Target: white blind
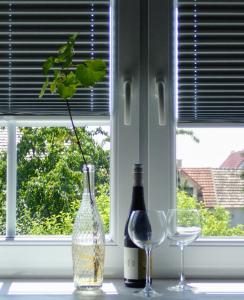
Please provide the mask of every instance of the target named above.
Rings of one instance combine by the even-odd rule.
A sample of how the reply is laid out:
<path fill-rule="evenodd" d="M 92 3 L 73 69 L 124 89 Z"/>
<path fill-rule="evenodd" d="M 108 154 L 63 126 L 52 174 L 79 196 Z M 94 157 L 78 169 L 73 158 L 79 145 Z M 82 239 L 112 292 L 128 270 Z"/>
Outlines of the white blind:
<path fill-rule="evenodd" d="M 102 59 L 107 62 L 109 67 L 109 0 L 96 0 L 92 1 L 78 0 L 28 0 L 16 0 L 8 1 L 0 0 L 0 7 L 0 114 L 9 115 L 67 115 L 65 103 L 56 96 L 48 94 L 41 100 L 37 98 L 44 79 L 42 72 L 42 64 L 47 57 L 55 54 L 60 46 L 66 42 L 69 36 L 75 33 L 80 33 L 76 46 L 75 63 L 87 59 Z M 105 80 L 97 85 L 92 89 L 80 89 L 77 94 L 70 102 L 74 115 L 109 115 L 109 73 Z"/>
<path fill-rule="evenodd" d="M 233 123 L 244 122 L 244 1 L 210 0 L 178 0 L 178 111 L 179 123 Z"/>

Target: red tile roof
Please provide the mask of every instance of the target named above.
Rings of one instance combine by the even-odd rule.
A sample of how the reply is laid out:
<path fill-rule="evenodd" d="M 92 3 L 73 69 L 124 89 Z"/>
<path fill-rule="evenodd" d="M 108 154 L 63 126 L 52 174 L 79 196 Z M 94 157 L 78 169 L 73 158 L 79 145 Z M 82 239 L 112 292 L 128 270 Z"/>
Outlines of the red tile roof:
<path fill-rule="evenodd" d="M 244 161 L 244 150 L 239 151 L 235 152 L 230 153 L 230 154 L 225 161 L 221 164 L 220 168 L 232 169 L 236 169 L 240 168 Z"/>
<path fill-rule="evenodd" d="M 180 171 L 179 172 L 184 174 L 193 181 L 195 182 L 201 187 L 202 197 L 206 207 L 213 207 L 217 204 L 213 179 L 211 169 L 209 168 L 182 168 L 178 170 Z"/>
<path fill-rule="evenodd" d="M 213 207 L 217 205 L 227 208 L 233 208 L 244 207 L 244 179 L 241 179 L 241 175 L 244 171 L 243 169 L 234 169 L 194 168 L 182 168 L 178 170 L 195 183 L 196 181 L 200 188 L 202 193 L 202 197 L 206 207 Z"/>
<path fill-rule="evenodd" d="M 243 174 L 243 169 L 212 169 L 213 178 L 214 182 L 215 190 L 217 197 L 217 203 L 221 206 L 227 208 L 238 208 L 244 206 L 244 181 L 241 177 L 242 172 Z"/>

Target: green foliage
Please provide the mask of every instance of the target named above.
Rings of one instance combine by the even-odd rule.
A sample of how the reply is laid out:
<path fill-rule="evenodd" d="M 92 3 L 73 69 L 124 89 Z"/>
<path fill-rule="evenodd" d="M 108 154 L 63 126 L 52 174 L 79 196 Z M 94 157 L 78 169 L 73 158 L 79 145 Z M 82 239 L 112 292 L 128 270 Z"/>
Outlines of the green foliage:
<path fill-rule="evenodd" d="M 103 221 L 105 233 L 108 233 L 109 231 L 110 210 L 110 204 L 109 199 L 110 201 L 109 192 L 109 182 L 107 182 L 102 185 L 99 185 L 97 192 L 96 201 L 98 208 L 100 214 Z"/>
<path fill-rule="evenodd" d="M 7 158 L 6 151 L 2 150 L 1 152 L 0 150 L 0 235 L 1 235 L 5 234 L 6 230 L 5 231 L 6 225 L 6 200 L 5 202 L 6 196 L 6 174 L 7 162 Z"/>
<path fill-rule="evenodd" d="M 176 129 L 176 134 L 183 135 L 187 135 L 192 138 L 194 142 L 199 143 L 200 141 L 195 135 L 193 131 L 192 130 L 184 129 Z"/>
<path fill-rule="evenodd" d="M 20 129 L 21 137 L 18 144 L 17 195 L 17 234 L 53 234 L 58 235 L 71 234 L 73 225 L 74 219 L 82 198 L 83 182 L 83 176 L 81 169 L 84 162 L 81 158 L 78 146 L 74 141 L 71 129 L 67 128 L 32 128 L 26 127 Z M 89 154 L 88 162 L 91 161 L 95 164 L 96 170 L 96 177 L 97 199 L 99 209 L 107 232 L 109 231 L 109 151 L 103 149 L 102 145 L 96 141 L 96 134 L 103 135 L 107 141 L 108 135 L 100 127 L 92 131 L 85 128 L 77 128 L 78 136 L 84 141 L 83 145 L 85 153 Z M 4 173 L 0 180 L 0 186 L 3 178 L 3 192 L 6 188 L 5 176 L 6 168 L 6 158 L 0 164 L 0 173 Z M 0 201 L 5 204 L 5 195 L 1 191 L 0 196 Z M 3 221 L 5 225 L 5 212 L 0 214 L 0 226 L 2 215 Z M 6 151 L 0 153 L 0 154 L 6 156 Z"/>
<path fill-rule="evenodd" d="M 202 236 L 240 236 L 244 235 L 244 225 L 240 224 L 234 227 L 230 227 L 231 217 L 230 212 L 222 207 L 217 206 L 217 207 L 208 210 L 202 202 L 197 202 L 196 198 L 187 195 L 187 193 L 183 191 L 178 191 L 177 196 L 177 207 L 183 209 L 198 209 L 200 213 L 201 218 Z"/>
<path fill-rule="evenodd" d="M 56 56 L 47 58 L 43 65 L 43 73 L 46 78 L 41 89 L 39 96 L 41 98 L 43 97 L 48 87 L 49 87 L 52 94 L 58 94 L 60 98 L 65 100 L 73 97 L 77 91 L 78 88 L 88 87 L 93 86 L 104 78 L 106 74 L 106 65 L 104 61 L 100 60 L 86 60 L 79 64 L 75 64 L 73 61 L 74 55 L 75 54 L 74 49 L 75 43 L 78 37 L 78 34 L 74 34 L 68 39 L 67 43 L 60 48 Z"/>

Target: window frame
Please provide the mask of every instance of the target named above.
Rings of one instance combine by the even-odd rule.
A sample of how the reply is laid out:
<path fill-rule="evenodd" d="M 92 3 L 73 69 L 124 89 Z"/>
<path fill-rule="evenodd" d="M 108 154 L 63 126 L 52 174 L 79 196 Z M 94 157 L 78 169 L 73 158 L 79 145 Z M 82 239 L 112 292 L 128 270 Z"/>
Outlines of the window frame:
<path fill-rule="evenodd" d="M 111 231 L 112 235 L 110 242 L 106 244 L 105 267 L 105 277 L 123 278 L 123 230 L 128 215 L 131 196 L 132 182 L 131 172 L 133 164 L 140 161 L 145 165 L 144 174 L 145 198 L 147 207 L 166 210 L 176 204 L 176 172 L 175 149 L 176 111 L 176 51 L 175 47 L 176 37 L 176 28 L 175 24 L 177 1 L 166 0 L 142 1 L 119 0 L 111 2 L 112 21 L 112 47 L 113 65 L 112 76 L 114 84 L 112 90 L 113 105 L 111 110 L 112 154 L 111 176 L 112 194 L 112 210 L 111 221 L 115 224 Z M 0 276 L 17 277 L 72 277 L 71 243 L 69 239 L 33 240 L 17 239 L 0 241 Z M 185 257 L 185 267 L 186 275 L 192 277 L 224 278 L 233 277 L 242 277 L 244 269 L 243 247 L 244 243 L 243 239 L 230 240 L 209 238 L 202 238 L 186 248 Z M 178 276 L 179 260 L 178 248 L 171 246 L 168 242 L 164 242 L 163 246 L 153 251 L 153 276 L 158 277 L 170 278 Z M 156 90 L 158 80 L 164 82 L 164 107 L 166 114 L 166 125 L 160 125 L 158 121 L 158 102 Z M 125 81 L 130 81 L 132 94 L 131 113 L 131 125 L 124 125 L 125 105 L 124 89 Z M 140 32 L 140 19 L 148 10 L 148 26 L 143 27 L 146 32 Z M 149 42 L 149 47 L 146 51 L 143 45 Z M 27 124 L 27 120 L 22 120 L 23 124 Z"/>
<path fill-rule="evenodd" d="M 242 249 L 244 245 L 244 238 L 216 237 L 201 237 L 196 241 L 187 247 L 185 255 L 186 274 L 190 277 L 201 278 L 241 278 L 244 270 L 243 264 L 244 262 L 242 254 Z M 185 123 L 183 124 L 178 124 L 178 128 L 207 127 L 205 128 L 216 127 L 244 127 L 244 124 L 224 123 L 207 123 L 201 124 Z M 177 265 L 175 262 L 179 263 L 179 259 L 173 248 L 169 245 L 172 252 L 171 257 L 172 266 L 165 267 L 173 277 L 177 272 Z M 174 100 L 175 106 L 174 110 L 176 113 L 177 107 L 176 95 L 177 87 L 177 68 L 175 64 L 174 68 L 175 72 L 174 80 L 175 102 Z M 174 0 L 174 7 L 175 21 L 177 18 L 177 0 Z M 175 53 L 175 61 L 177 65 L 177 46 L 170 45 Z M 177 29 L 174 32 L 174 45 L 177 43 Z"/>
<path fill-rule="evenodd" d="M 124 4 L 111 1 L 111 51 L 112 55 L 111 72 L 114 84 L 111 88 L 111 94 L 113 99 L 118 99 L 118 101 L 112 101 L 111 113 L 110 120 L 112 140 L 111 167 L 111 200 L 111 233 L 106 244 L 105 269 L 105 276 L 120 277 L 123 271 L 123 234 L 124 226 L 128 213 L 128 208 L 130 201 L 132 181 L 128 174 L 131 174 L 131 167 L 138 158 L 138 139 L 134 139 L 133 135 L 138 133 L 138 94 L 132 104 L 133 110 L 133 119 L 136 121 L 129 127 L 124 124 L 124 83 L 119 74 L 121 68 L 132 63 L 125 60 L 131 55 L 125 56 L 122 52 L 114 54 L 118 48 L 118 41 L 115 36 L 122 35 L 127 36 L 127 30 L 118 26 L 118 19 L 122 18 L 115 12 L 119 11 L 118 6 L 124 6 Z M 63 238 L 45 237 L 16 237 L 14 238 L 0 238 L 0 263 L 2 267 L 0 271 L 0 276 L 16 277 L 72 277 L 71 238 L 67 237 Z M 14 126 L 30 126 L 47 125 L 58 126 L 67 124 L 70 125 L 70 119 L 61 117 L 49 118 L 34 117 L 30 118 L 26 117 L 7 117 L 0 117 L 5 126 L 9 122 L 14 122 Z M 94 118 L 82 118 L 74 117 L 76 124 L 94 124 Z M 137 57 L 138 49 L 137 44 L 134 50 L 134 57 Z M 138 4 L 134 6 L 133 14 L 135 14 Z M 133 88 L 138 84 L 138 78 L 136 85 L 133 81 Z M 129 40 L 134 41 L 134 37 L 131 36 Z M 127 0 L 127 8 L 131 6 Z M 128 139 L 133 141 L 128 145 Z M 15 150 L 12 155 L 16 155 Z M 136 20 L 131 19 L 132 23 Z M 38 261 L 36 258 L 38 252 Z M 119 60 L 119 64 L 115 63 Z"/>
<path fill-rule="evenodd" d="M 1 261 L 3 268 L 0 272 L 0 276 L 14 276 L 15 272 L 22 274 L 19 276 L 54 276 L 61 277 L 71 275 L 71 252 L 67 254 L 71 247 L 71 236 L 20 236 L 22 235 L 15 236 L 16 214 L 16 189 L 17 157 L 16 128 L 26 126 L 70 126 L 70 121 L 68 117 L 66 118 L 57 117 L 44 120 L 40 117 L 36 118 L 31 117 L 27 118 L 5 117 L 0 121 L 0 125 L 8 127 L 8 158 L 7 175 L 8 181 L 6 205 L 7 209 L 7 227 L 6 236 L 0 237 L 0 254 L 3 250 Z M 98 125 L 97 126 L 107 125 L 111 126 L 111 122 L 108 117 L 90 117 L 88 118 L 74 118 L 76 126 Z M 115 230 L 114 228 L 106 237 L 106 248 L 114 250 L 116 245 Z M 116 211 L 112 209 L 110 224 L 111 228 L 116 227 L 115 216 Z M 42 264 L 40 265 L 34 260 L 37 250 Z M 56 263 L 58 260 L 62 267 L 57 271 Z M 57 247 L 60 247 L 62 253 L 57 252 Z M 18 258 L 21 252 L 21 262 Z M 116 204 L 112 204 L 111 207 L 116 207 Z M 111 204 L 113 202 L 111 195 Z M 113 165 L 111 160 L 111 166 Z"/>

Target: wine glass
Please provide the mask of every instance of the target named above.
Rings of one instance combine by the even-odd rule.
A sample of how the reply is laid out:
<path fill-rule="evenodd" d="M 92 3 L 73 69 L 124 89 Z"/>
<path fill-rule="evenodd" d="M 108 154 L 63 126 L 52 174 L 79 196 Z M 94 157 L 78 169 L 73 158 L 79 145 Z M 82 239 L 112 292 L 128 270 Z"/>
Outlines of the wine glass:
<path fill-rule="evenodd" d="M 178 292 L 185 291 L 189 291 L 194 289 L 191 286 L 186 284 L 185 280 L 184 271 L 184 247 L 189 244 L 196 240 L 199 236 L 201 232 L 200 216 L 198 210 L 194 209 L 169 209 L 167 215 L 167 238 L 172 241 L 176 243 L 176 245 L 180 248 L 181 258 L 180 279 L 179 283 L 175 286 L 169 287 L 169 290 Z"/>
<path fill-rule="evenodd" d="M 130 237 L 134 244 L 141 248 L 145 250 L 146 254 L 147 263 L 146 264 L 146 284 L 144 289 L 140 291 L 135 292 L 136 295 L 144 297 L 154 297 L 162 295 L 151 288 L 151 283 L 151 265 L 150 267 L 152 249 L 158 247 L 164 240 L 166 236 L 166 232 L 167 228 L 166 219 L 164 211 L 160 210 L 148 210 L 146 211 L 140 210 L 133 211 L 129 220 L 128 230 Z"/>

